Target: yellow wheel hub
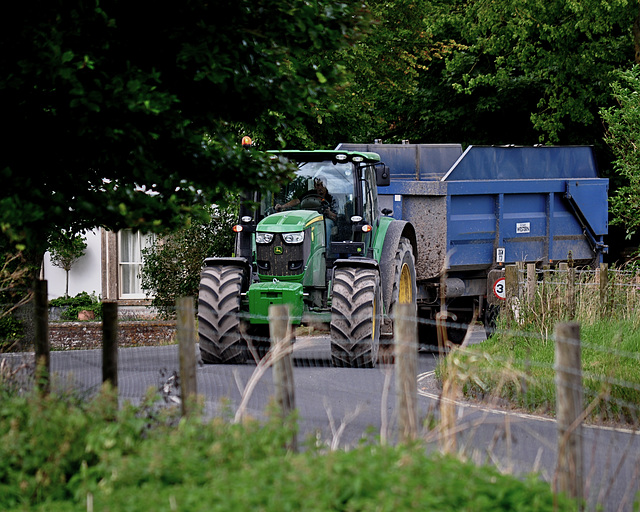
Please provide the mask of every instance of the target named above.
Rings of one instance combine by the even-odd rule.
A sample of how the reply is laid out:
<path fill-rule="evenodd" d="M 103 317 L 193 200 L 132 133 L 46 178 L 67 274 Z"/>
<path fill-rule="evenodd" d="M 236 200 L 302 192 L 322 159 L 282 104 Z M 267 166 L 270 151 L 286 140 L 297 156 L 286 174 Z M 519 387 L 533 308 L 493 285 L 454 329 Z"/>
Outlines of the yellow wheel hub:
<path fill-rule="evenodd" d="M 403 264 L 401 269 L 399 285 L 399 295 L 398 299 L 399 303 L 404 304 L 409 304 L 413 302 L 412 291 L 412 282 L 410 270 L 408 264 Z"/>

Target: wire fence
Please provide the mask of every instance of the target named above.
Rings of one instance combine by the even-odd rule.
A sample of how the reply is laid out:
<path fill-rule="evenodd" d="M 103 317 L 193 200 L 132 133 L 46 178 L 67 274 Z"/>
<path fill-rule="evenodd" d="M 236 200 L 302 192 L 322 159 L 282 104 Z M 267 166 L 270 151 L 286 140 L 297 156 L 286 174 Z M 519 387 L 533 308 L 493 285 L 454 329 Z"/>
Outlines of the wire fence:
<path fill-rule="evenodd" d="M 418 339 L 417 332 L 446 333 L 446 329 L 417 329 L 414 323 L 435 327 L 432 322 L 406 314 L 396 317 L 396 336 L 390 346 L 379 349 L 377 368 L 333 368 L 331 362 L 331 335 L 327 329 L 302 327 L 289 332 L 286 317 L 275 313 L 268 337 L 244 333 L 254 348 L 277 340 L 278 353 L 247 349 L 246 363 L 234 365 L 204 364 L 199 357 L 192 299 L 177 307 L 178 325 L 162 342 L 147 346 L 129 346 L 121 340 L 115 348 L 119 400 L 139 403 L 151 389 L 166 407 L 184 407 L 186 396 L 196 397 L 205 417 L 223 416 L 234 422 L 248 416 L 265 418 L 274 402 L 282 411 L 296 410 L 300 431 L 291 446 L 300 450 L 308 442 L 331 449 L 348 449 L 367 437 L 387 444 L 421 438 L 429 449 L 449 453 L 517 475 L 536 474 L 557 489 L 584 497 L 587 510 L 637 510 L 640 469 L 638 354 L 634 330 L 640 286 L 633 274 L 609 270 L 604 288 L 599 271 L 572 272 L 568 269 L 534 269 L 534 279 L 523 266 L 516 273 L 515 292 L 506 298 L 492 337 L 487 342 L 484 325 L 472 324 L 460 348 L 433 337 Z M 105 351 L 100 333 L 95 348 L 57 350 L 50 346 L 49 388 L 53 392 L 82 394 L 88 398 L 98 393 L 103 384 Z M 32 346 L 30 350 L 0 354 L 0 384 L 25 393 L 36 385 L 36 356 Z M 622 323 L 624 331 L 598 334 L 603 319 Z M 560 337 L 573 356 L 563 360 L 557 352 Z M 558 325 L 580 326 L 577 330 L 558 336 Z M 184 354 L 193 356 L 191 378 L 184 367 Z M 438 347 L 445 347 L 446 357 L 441 357 Z M 282 368 L 276 363 L 289 360 Z"/>

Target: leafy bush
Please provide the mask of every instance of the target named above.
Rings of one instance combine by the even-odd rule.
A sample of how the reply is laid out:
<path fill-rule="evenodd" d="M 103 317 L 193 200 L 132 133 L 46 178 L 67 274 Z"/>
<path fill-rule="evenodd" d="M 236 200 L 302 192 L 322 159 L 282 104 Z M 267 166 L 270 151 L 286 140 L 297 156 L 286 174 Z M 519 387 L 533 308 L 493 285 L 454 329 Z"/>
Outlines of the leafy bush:
<path fill-rule="evenodd" d="M 30 282 L 37 269 L 28 264 L 26 259 L 22 253 L 7 252 L 5 245 L 0 241 L 0 353 L 10 349 L 23 337 L 24 327 L 23 322 L 17 314 L 20 308 L 28 303 L 31 298 Z"/>
<path fill-rule="evenodd" d="M 152 303 L 164 317 L 173 316 L 176 298 L 189 296 L 197 297 L 202 266 L 205 258 L 213 256 L 229 256 L 233 250 L 234 234 L 230 227 L 237 221 L 237 211 L 234 205 L 226 208 L 212 209 L 212 218 L 208 224 L 191 226 L 158 239 L 155 245 L 143 251 L 144 263 L 140 274 L 142 287 L 153 298 Z"/>
<path fill-rule="evenodd" d="M 331 510 L 390 511 L 439 510 L 443 511 L 476 510 L 555 511 L 549 484 L 535 478 L 524 481 L 500 474 L 494 469 L 461 462 L 453 458 L 428 453 L 420 444 L 395 447 L 364 443 L 353 450 L 325 453 L 311 445 L 304 453 L 290 454 L 285 447 L 294 426 L 284 427 L 274 414 L 265 424 L 251 421 L 241 424 L 231 424 L 220 418 L 207 422 L 196 415 L 177 423 L 171 413 L 161 414 L 154 408 L 152 395 L 140 408 L 129 406 L 117 411 L 115 396 L 107 392 L 90 401 L 69 398 L 3 397 L 0 410 L 0 510 L 76 511 L 87 510 L 89 498 L 95 510 L 126 510 L 132 512 L 154 510 L 260 510 L 269 511 L 296 510 L 324 511 Z M 559 495 L 556 505 L 558 510 L 575 510 L 573 504 Z"/>
<path fill-rule="evenodd" d="M 11 315 L 4 316 L 0 316 L 0 353 L 12 347 L 16 341 L 22 337 L 24 329 L 23 322 Z"/>
<path fill-rule="evenodd" d="M 84 310 L 93 312 L 95 316 L 95 319 L 102 319 L 102 302 L 97 298 L 95 294 L 89 294 L 86 292 L 81 292 L 74 297 L 62 297 L 54 299 L 49 302 L 49 305 L 53 307 L 60 307 L 64 308 L 60 319 L 73 321 L 78 319 L 78 313 Z"/>

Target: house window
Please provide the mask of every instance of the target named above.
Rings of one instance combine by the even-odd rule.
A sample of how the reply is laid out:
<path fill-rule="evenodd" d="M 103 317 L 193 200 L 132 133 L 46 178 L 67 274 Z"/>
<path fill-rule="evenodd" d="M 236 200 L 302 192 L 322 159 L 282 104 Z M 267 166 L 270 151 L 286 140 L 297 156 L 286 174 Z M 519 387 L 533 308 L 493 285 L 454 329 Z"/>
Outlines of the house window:
<path fill-rule="evenodd" d="M 142 265 L 142 250 L 148 247 L 153 243 L 154 235 L 147 235 L 128 229 L 118 231 L 118 264 L 119 298 L 124 299 L 145 299 L 146 295 L 141 285 L 140 272 Z"/>

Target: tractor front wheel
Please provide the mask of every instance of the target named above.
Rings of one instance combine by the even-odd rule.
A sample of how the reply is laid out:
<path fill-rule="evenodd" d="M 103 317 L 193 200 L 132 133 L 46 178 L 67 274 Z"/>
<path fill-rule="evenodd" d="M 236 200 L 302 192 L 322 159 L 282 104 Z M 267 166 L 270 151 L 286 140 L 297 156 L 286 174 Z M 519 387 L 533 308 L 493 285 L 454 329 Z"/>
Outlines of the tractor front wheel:
<path fill-rule="evenodd" d="M 199 325 L 198 330 L 200 351 L 203 363 L 226 364 L 240 364 L 246 362 L 246 349 L 241 332 L 240 305 L 243 270 L 237 267 L 227 266 L 213 266 L 204 268 L 202 272 L 199 291 L 198 314 Z"/>
<path fill-rule="evenodd" d="M 332 293 L 331 340 L 331 356 L 333 366 L 356 368 L 373 368 L 377 363 L 380 341 L 380 330 L 382 314 L 382 294 L 380 284 L 380 277 L 377 270 L 366 268 L 359 268 L 344 267 L 335 269 Z"/>

